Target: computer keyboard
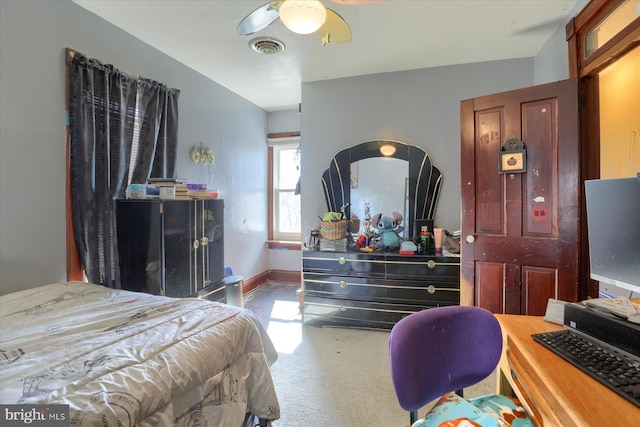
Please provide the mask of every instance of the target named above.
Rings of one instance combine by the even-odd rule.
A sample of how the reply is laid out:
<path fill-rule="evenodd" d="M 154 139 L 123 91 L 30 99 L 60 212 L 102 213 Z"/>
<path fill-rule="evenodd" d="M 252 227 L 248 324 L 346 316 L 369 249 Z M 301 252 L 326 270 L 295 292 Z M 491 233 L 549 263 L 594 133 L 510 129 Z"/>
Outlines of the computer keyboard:
<path fill-rule="evenodd" d="M 533 339 L 569 362 L 606 386 L 613 391 L 640 407 L 640 363 L 621 353 L 615 351 L 570 329 L 536 334 L 531 335 Z"/>

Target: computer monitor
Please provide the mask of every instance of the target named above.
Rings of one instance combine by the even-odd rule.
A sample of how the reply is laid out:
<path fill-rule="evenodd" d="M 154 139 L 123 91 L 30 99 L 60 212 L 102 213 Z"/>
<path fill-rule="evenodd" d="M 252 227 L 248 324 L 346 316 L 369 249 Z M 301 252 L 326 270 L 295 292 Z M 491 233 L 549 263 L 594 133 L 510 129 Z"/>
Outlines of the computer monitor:
<path fill-rule="evenodd" d="M 640 294 L 640 178 L 625 178 L 621 179 L 602 179 L 585 181 L 587 223 L 590 260 L 590 277 L 596 281 L 635 292 Z"/>

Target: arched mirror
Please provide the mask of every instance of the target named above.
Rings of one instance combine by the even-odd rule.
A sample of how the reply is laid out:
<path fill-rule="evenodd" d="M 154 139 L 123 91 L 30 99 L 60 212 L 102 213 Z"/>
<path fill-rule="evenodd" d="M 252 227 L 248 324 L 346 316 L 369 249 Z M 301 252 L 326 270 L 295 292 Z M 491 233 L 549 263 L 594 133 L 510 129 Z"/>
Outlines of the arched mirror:
<path fill-rule="evenodd" d="M 442 181 L 442 174 L 425 151 L 419 147 L 392 140 L 372 140 L 342 150 L 334 156 L 328 169 L 323 172 L 322 181 L 328 211 L 340 211 L 345 204 L 349 204 L 345 211 L 349 215 L 353 212 L 362 220 L 364 211 L 364 203 L 369 202 L 372 214 L 380 213 L 391 216 L 393 211 L 399 211 L 404 217 L 404 226 L 408 233 L 406 237 L 412 236 L 416 220 L 434 220 L 435 212 Z"/>

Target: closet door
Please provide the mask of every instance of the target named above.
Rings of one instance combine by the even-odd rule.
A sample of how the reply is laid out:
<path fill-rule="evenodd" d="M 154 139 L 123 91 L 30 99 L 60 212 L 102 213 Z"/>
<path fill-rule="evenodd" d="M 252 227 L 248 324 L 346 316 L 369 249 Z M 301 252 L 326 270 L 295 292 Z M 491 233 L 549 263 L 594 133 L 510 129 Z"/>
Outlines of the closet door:
<path fill-rule="evenodd" d="M 544 315 L 549 297 L 574 302 L 577 298 L 579 265 L 580 196 L 581 192 L 579 151 L 577 80 L 557 82 L 463 101 L 461 107 L 462 146 L 461 151 L 462 215 L 461 276 L 461 304 L 481 306 L 495 313 Z M 513 172 L 499 173 L 499 158 L 505 142 L 513 138 L 522 140 L 526 149 L 526 164 L 524 168 Z"/>
<path fill-rule="evenodd" d="M 203 199 L 197 201 L 198 209 L 201 213 L 200 218 L 200 226 L 205 245 L 201 245 L 202 269 L 202 278 L 197 279 L 199 290 L 206 287 L 216 284 L 224 280 L 225 271 L 224 268 L 224 204 L 222 199 Z"/>
<path fill-rule="evenodd" d="M 195 202 L 190 200 L 163 200 L 162 222 L 163 246 L 164 295 L 172 297 L 185 297 L 196 293 L 195 278 L 197 263 L 196 255 L 199 244 L 197 230 L 197 224 Z"/>
<path fill-rule="evenodd" d="M 122 289 L 144 292 L 159 295 L 163 293 L 163 266 L 164 262 L 162 248 L 162 218 L 161 214 L 162 206 L 160 200 L 116 200 L 116 211 L 119 260 Z"/>

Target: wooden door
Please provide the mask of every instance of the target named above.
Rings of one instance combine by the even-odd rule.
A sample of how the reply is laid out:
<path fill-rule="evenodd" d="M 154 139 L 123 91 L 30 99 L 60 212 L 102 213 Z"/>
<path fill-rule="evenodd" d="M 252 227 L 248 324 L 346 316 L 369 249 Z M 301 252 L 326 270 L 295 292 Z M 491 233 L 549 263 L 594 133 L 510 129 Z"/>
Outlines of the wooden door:
<path fill-rule="evenodd" d="M 573 79 L 462 101 L 461 106 L 461 183 L 462 187 L 461 304 L 481 306 L 495 313 L 541 315 L 545 313 L 548 297 L 574 302 L 577 298 L 579 270 L 579 229 L 581 191 L 579 149 L 577 80 Z M 498 159 L 503 143 L 510 138 L 523 140 L 526 151 L 526 170 L 521 173 L 499 173 Z"/>

